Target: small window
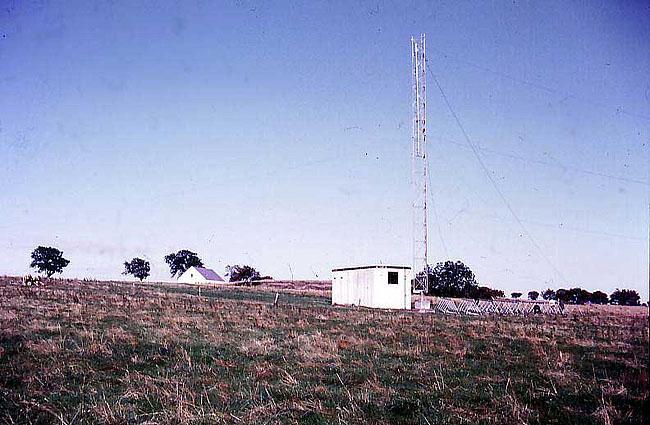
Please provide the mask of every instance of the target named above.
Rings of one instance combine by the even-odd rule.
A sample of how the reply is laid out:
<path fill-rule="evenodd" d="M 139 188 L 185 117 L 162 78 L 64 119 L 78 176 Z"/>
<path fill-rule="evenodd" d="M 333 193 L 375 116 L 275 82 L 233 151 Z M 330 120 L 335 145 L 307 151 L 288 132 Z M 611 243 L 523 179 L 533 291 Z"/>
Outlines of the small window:
<path fill-rule="evenodd" d="M 388 284 L 391 285 L 397 285 L 398 283 L 398 272 L 388 272 Z"/>

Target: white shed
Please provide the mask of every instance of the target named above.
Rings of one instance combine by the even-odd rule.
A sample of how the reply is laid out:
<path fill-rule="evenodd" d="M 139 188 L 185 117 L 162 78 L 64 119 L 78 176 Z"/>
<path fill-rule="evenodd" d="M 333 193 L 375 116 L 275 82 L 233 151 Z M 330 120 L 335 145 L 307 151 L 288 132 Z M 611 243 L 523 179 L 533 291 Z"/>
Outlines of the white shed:
<path fill-rule="evenodd" d="M 206 268 L 200 267 L 191 266 L 178 278 L 178 282 L 184 283 L 195 284 L 203 284 L 220 283 L 224 283 L 224 279 L 219 276 L 214 270 Z"/>
<path fill-rule="evenodd" d="M 333 269 L 332 288 L 332 304 L 349 305 L 356 305 L 376 308 L 399 309 L 411 309 L 411 281 L 412 277 L 411 268 L 406 266 L 394 266 L 372 265 L 368 266 L 353 267 Z"/>

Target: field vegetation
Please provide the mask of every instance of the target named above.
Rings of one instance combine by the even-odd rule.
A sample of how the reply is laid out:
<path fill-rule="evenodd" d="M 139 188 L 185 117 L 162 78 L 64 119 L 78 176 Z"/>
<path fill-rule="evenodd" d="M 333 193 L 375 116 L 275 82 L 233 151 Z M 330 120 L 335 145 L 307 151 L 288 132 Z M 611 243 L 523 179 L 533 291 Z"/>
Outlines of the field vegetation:
<path fill-rule="evenodd" d="M 204 289 L 199 297 L 194 287 L 159 284 L 131 284 L 115 282 L 53 280 L 41 287 L 21 287 L 17 278 L 0 278 L 0 423 L 239 423 L 244 424 L 409 423 L 581 423 L 648 423 L 648 309 L 643 307 L 573 306 L 562 316 L 506 317 L 462 317 L 329 306 L 329 298 L 311 289 L 305 292 L 275 287 L 229 287 Z"/>

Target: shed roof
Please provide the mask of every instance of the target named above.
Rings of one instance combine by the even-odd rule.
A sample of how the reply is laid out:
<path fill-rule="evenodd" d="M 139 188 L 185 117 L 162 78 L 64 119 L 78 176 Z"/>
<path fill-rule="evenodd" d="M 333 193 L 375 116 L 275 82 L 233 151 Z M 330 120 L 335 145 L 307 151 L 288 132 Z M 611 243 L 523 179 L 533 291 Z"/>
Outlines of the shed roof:
<path fill-rule="evenodd" d="M 351 267 L 332 269 L 332 272 L 343 271 L 355 270 L 364 269 L 372 269 L 376 268 L 393 269 L 411 269 L 411 267 L 409 266 L 400 266 L 380 265 L 366 265 L 368 266 L 363 266 Z"/>
<path fill-rule="evenodd" d="M 205 279 L 210 280 L 223 281 L 223 280 L 214 270 L 206 268 L 200 267 L 195 267 L 195 268 Z"/>

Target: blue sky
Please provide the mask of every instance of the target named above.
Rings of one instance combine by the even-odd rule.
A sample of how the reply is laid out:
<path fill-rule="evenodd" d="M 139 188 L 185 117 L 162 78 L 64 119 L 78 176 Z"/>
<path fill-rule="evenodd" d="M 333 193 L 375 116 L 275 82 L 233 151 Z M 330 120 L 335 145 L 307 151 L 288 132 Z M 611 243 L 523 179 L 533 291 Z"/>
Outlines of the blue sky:
<path fill-rule="evenodd" d="M 512 292 L 574 285 L 611 292 L 616 287 L 635 288 L 648 300 L 648 202 L 650 119 L 650 9 L 648 2 L 410 2 L 261 3 L 257 2 L 108 2 L 4 2 L 0 15 L 0 236 L 1 274 L 27 273 L 30 252 L 37 244 L 58 246 L 72 262 L 63 276 L 119 278 L 123 261 L 138 255 L 152 262 L 152 280 L 170 279 L 163 255 L 187 247 L 222 274 L 226 264 L 248 263 L 277 278 L 329 278 L 331 267 L 380 262 L 407 264 L 411 263 L 410 156 L 411 107 L 410 36 L 426 32 L 429 64 L 502 193 L 523 224 L 523 230 L 484 173 L 429 77 L 428 124 L 431 183 L 430 262 L 459 258 L 471 266 L 480 282 Z"/>

